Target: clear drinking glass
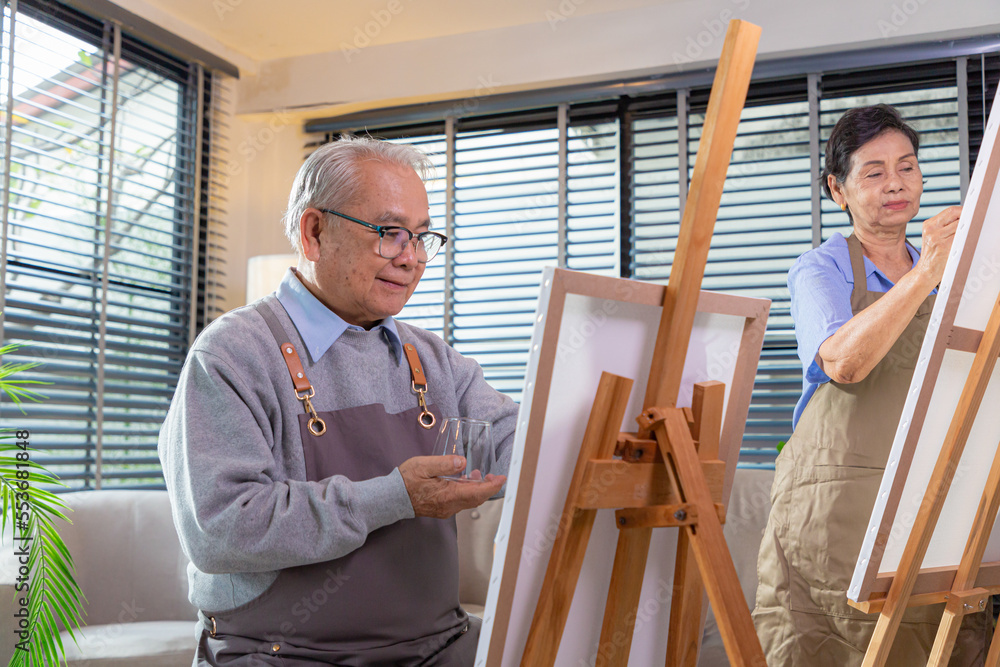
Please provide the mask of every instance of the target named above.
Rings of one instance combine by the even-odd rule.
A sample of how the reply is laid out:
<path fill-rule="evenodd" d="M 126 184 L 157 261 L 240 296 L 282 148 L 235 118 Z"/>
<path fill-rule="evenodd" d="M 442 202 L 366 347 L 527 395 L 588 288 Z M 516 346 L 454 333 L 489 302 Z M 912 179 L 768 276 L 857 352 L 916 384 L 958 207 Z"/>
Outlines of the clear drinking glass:
<path fill-rule="evenodd" d="M 457 455 L 466 457 L 466 468 L 453 475 L 441 476 L 446 479 L 465 482 L 480 482 L 492 471 L 496 463 L 491 432 L 491 423 L 484 421 L 458 417 L 445 419 L 439 428 L 435 450 L 442 455 Z"/>

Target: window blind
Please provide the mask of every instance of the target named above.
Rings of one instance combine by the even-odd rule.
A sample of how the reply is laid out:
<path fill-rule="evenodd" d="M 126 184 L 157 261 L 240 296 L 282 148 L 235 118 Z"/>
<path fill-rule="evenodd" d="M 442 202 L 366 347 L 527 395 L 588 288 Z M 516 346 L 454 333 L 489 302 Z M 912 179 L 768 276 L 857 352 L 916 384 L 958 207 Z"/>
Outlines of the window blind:
<path fill-rule="evenodd" d="M 614 105 L 603 104 L 587 106 L 579 105 L 568 109 L 565 136 L 565 165 L 563 169 L 565 183 L 565 268 L 612 276 L 620 276 L 620 264 L 618 252 L 620 245 L 619 227 L 620 189 L 620 126 Z"/>
<path fill-rule="evenodd" d="M 454 245 L 453 240 L 449 240 L 443 251 L 426 265 L 423 276 L 400 319 L 414 325 L 445 336 L 445 292 L 447 259 Z M 442 131 L 423 135 L 398 137 L 392 140 L 417 146 L 431 158 L 435 171 L 427 181 L 428 198 L 432 228 L 448 235 L 448 218 L 446 209 L 447 159 L 447 139 Z"/>
<path fill-rule="evenodd" d="M 369 131 L 452 145 L 450 158 L 441 160 L 455 182 L 444 198 L 445 214 L 453 217 L 453 245 L 442 289 L 446 340 L 481 363 L 494 386 L 519 400 L 541 265 L 554 265 L 663 283 L 668 278 L 710 90 L 705 86 L 648 95 L 451 120 L 431 133 L 403 126 Z M 792 430 L 791 414 L 803 386 L 785 277 L 795 258 L 838 232 L 849 233 L 846 216 L 819 192 L 824 145 L 836 120 L 849 107 L 880 102 L 895 104 L 921 134 L 921 164 L 926 181 L 921 210 L 907 231 L 918 246 L 922 220 L 961 199 L 961 187 L 976 156 L 968 147 L 980 137 L 984 120 L 983 99 L 990 99 L 1000 73 L 1000 55 L 994 53 L 907 64 L 798 75 L 753 82 L 743 111 L 706 268 L 704 288 L 773 300 L 741 454 L 742 466 L 768 466 Z"/>
<path fill-rule="evenodd" d="M 5 398 L 0 406 L 3 425 L 30 429 L 32 445 L 46 453 L 38 458 L 73 488 L 163 485 L 155 442 L 198 318 L 193 304 L 206 303 L 206 281 L 217 284 L 218 277 L 207 278 L 204 258 L 219 230 L 202 222 L 201 210 L 204 151 L 204 72 L 131 39 L 117 25 L 88 17 L 52 1 L 10 1 L 4 12 L 0 95 L 6 119 L 2 179 L 4 217 L 2 271 L 5 283 L 0 302 L 4 341 L 28 343 L 3 361 L 41 363 L 23 377 L 43 382 L 44 401 L 24 404 L 24 414 Z M 215 310 L 204 304 L 200 320 L 203 324 Z"/>

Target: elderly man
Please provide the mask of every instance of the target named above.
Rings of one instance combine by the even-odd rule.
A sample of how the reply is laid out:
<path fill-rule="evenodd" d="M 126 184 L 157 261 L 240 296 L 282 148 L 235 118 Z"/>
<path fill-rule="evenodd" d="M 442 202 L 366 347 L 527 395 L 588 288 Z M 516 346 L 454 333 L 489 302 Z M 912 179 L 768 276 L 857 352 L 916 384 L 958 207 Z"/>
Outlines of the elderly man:
<path fill-rule="evenodd" d="M 293 186 L 285 219 L 286 233 L 299 255 L 297 268 L 286 273 L 275 294 L 219 318 L 202 333 L 191 350 L 159 440 L 159 452 L 181 542 L 189 558 L 190 600 L 202 612 L 197 665 L 472 665 L 480 626 L 459 607 L 455 512 L 477 506 L 502 490 L 516 419 L 517 405 L 485 383 L 481 368 L 430 333 L 393 319 L 411 296 L 428 262 L 448 239 L 432 230 L 422 176 L 430 167 L 427 157 L 414 148 L 363 138 L 346 138 L 319 148 L 302 166 Z M 499 466 L 481 482 L 464 484 L 439 478 L 465 466 L 461 456 L 434 456 L 435 429 L 429 424 L 454 415 L 492 421 Z"/>

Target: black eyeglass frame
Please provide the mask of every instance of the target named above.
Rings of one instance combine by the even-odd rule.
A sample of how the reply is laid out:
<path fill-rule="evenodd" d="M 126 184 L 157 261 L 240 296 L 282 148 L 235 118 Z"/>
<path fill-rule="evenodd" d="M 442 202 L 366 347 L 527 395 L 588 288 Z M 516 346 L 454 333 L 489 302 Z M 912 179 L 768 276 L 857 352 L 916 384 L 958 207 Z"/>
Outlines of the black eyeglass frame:
<path fill-rule="evenodd" d="M 410 230 L 405 227 L 389 225 L 376 225 L 339 212 L 331 209 L 319 208 L 319 211 L 340 217 L 364 226 L 377 232 L 380 240 L 379 247 L 379 255 L 384 259 L 392 260 L 399 256 L 405 248 L 405 244 L 398 254 L 392 257 L 386 257 L 382 252 L 381 242 L 388 230 L 401 230 L 406 232 L 409 236 L 407 243 L 412 243 L 415 236 L 420 243 L 425 238 L 429 236 L 440 239 L 440 245 L 433 255 L 428 256 L 427 260 L 417 260 L 421 263 L 426 263 L 432 260 L 442 248 L 446 245 L 449 240 L 447 236 L 438 232 L 431 231 L 427 231 L 415 234 Z"/>

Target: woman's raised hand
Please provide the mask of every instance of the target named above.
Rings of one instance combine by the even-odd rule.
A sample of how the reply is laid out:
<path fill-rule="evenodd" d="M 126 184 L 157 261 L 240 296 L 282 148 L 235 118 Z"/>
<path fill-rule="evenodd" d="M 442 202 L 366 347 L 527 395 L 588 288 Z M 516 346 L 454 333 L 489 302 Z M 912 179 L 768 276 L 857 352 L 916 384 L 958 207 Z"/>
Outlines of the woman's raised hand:
<path fill-rule="evenodd" d="M 962 206 L 951 206 L 925 221 L 922 230 L 922 244 L 920 260 L 915 268 L 921 271 L 936 285 L 941 282 L 949 253 L 953 242 L 962 210 Z"/>

